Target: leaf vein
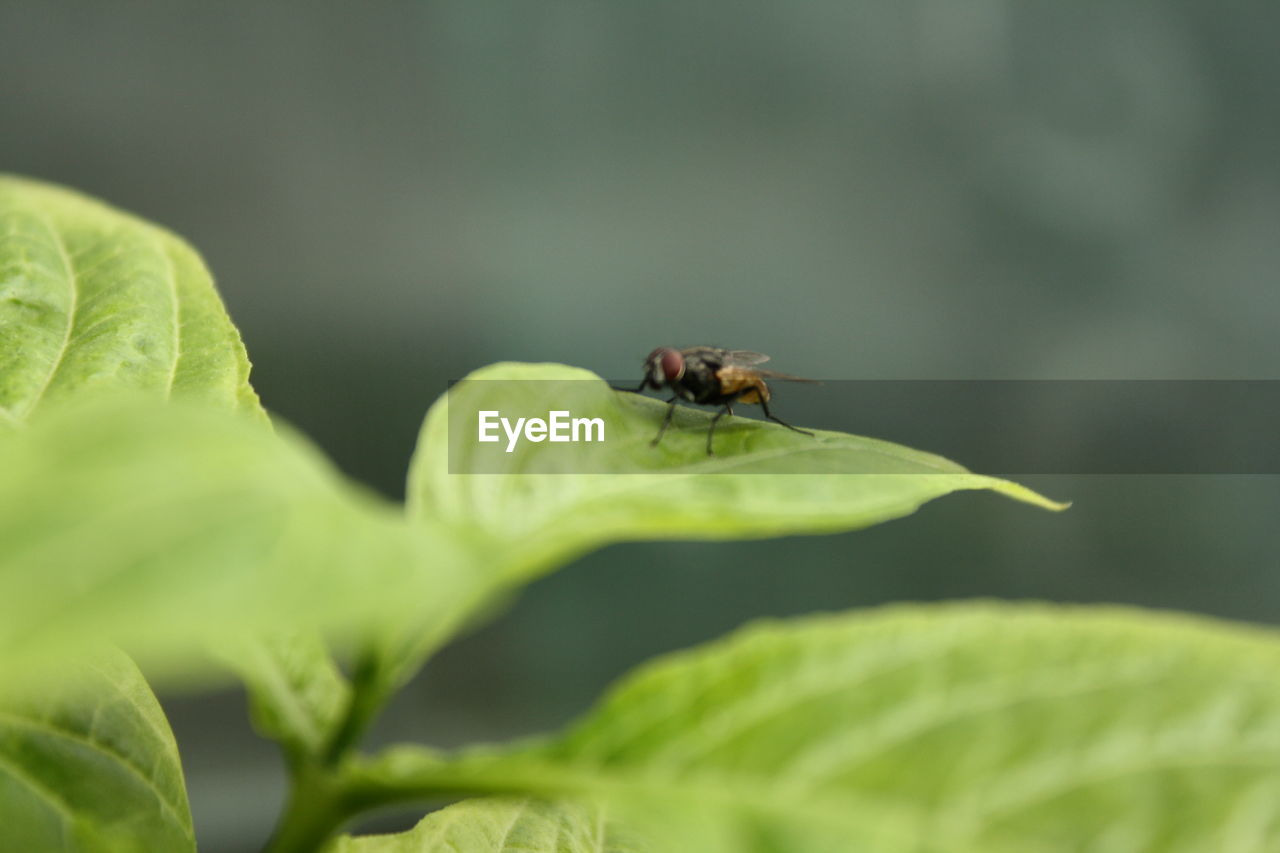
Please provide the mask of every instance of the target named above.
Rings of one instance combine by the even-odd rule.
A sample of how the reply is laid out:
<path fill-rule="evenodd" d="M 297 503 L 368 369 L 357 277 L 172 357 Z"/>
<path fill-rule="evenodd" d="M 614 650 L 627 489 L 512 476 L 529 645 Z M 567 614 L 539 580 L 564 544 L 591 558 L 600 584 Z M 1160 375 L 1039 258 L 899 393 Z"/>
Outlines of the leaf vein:
<path fill-rule="evenodd" d="M 49 388 L 60 369 L 69 349 L 75 323 L 79 295 L 78 280 L 76 272 L 63 237 L 48 214 L 42 212 L 38 214 L 42 223 L 48 230 L 56 247 L 67 277 L 69 293 L 67 315 L 63 339 L 42 384 L 29 401 L 21 419 L 27 418 L 39 403 Z"/>
<path fill-rule="evenodd" d="M 29 775 L 22 766 L 12 761 L 4 755 L 0 755 L 0 768 L 6 771 L 11 777 L 25 785 L 41 799 L 48 803 L 66 824 L 72 824 L 76 822 L 76 817 L 71 805 L 59 797 L 57 793 Z"/>
<path fill-rule="evenodd" d="M 174 385 L 176 381 L 181 354 L 181 306 L 178 288 L 176 268 L 168 248 L 164 243 L 161 237 L 157 233 L 156 240 L 159 251 L 165 262 L 172 303 L 172 321 L 173 327 L 172 338 L 173 354 L 167 386 L 168 396 L 172 397 Z"/>
<path fill-rule="evenodd" d="M 30 728 L 80 744 L 113 760 L 143 783 L 144 787 L 151 791 L 164 811 L 173 819 L 185 836 L 193 838 L 193 831 L 178 808 L 165 795 L 155 780 L 149 776 L 129 758 L 77 732 L 57 726 L 47 721 L 29 717 L 9 711 L 0 710 L 0 718 L 8 718 L 13 724 Z"/>

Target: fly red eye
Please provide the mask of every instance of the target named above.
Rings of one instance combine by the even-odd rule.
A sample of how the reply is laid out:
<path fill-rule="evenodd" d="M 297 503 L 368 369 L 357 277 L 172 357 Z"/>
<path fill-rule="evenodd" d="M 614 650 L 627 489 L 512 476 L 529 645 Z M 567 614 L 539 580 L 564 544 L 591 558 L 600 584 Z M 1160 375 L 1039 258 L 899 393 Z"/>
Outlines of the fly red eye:
<path fill-rule="evenodd" d="M 661 360 L 661 367 L 665 377 L 668 382 L 673 382 L 679 380 L 683 375 L 685 366 L 684 359 L 680 352 L 674 349 L 667 349 L 662 353 Z"/>

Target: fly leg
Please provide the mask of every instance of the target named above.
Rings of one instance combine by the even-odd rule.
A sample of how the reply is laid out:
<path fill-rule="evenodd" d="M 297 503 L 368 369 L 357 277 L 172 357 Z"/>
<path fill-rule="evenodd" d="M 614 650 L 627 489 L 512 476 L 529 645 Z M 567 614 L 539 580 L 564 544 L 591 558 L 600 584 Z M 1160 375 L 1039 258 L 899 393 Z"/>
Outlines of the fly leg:
<path fill-rule="evenodd" d="M 713 418 L 710 424 L 707 439 L 706 451 L 708 456 L 714 455 L 712 444 L 713 437 L 715 428 L 717 423 L 722 416 L 726 414 L 732 415 L 733 413 L 730 404 L 725 404 L 724 409 L 717 413 Z"/>
<path fill-rule="evenodd" d="M 651 446 L 657 446 L 668 427 L 672 419 L 676 405 L 676 397 L 674 396 L 667 401 L 669 405 L 657 435 L 651 442 Z"/>
<path fill-rule="evenodd" d="M 767 418 L 794 431 L 811 436 L 815 436 L 812 432 L 795 427 L 789 424 L 772 414 L 763 396 L 760 399 L 760 403 Z"/>

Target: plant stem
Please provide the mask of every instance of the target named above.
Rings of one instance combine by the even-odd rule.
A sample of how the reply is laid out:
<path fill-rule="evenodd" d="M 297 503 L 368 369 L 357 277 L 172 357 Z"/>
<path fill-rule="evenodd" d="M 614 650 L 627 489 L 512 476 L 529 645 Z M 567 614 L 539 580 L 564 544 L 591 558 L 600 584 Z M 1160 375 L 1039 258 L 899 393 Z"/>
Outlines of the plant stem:
<path fill-rule="evenodd" d="M 338 771 L 314 765 L 298 769 L 294 776 L 290 798 L 281 820 L 263 853 L 317 853 L 336 830 L 353 815 Z"/>
<path fill-rule="evenodd" d="M 292 764 L 291 790 L 288 803 L 272 837 L 263 853 L 316 853 L 338 828 L 362 809 L 348 795 L 343 778 L 344 761 L 387 699 L 387 689 L 380 657 L 371 647 L 357 659 L 353 673 L 351 698 L 341 721 L 325 749 L 320 755 L 300 756 Z"/>
<path fill-rule="evenodd" d="M 346 822 L 360 813 L 384 804 L 415 798 L 413 789 L 363 790 L 348 777 L 348 763 L 358 742 L 400 683 L 401 673 L 389 661 L 387 649 L 370 642 L 356 658 L 351 676 L 351 694 L 342 717 L 326 744 L 317 754 L 290 756 L 292 779 L 290 799 L 271 839 L 263 853 L 315 853 Z M 450 633 L 459 619 L 447 621 L 425 637 L 419 637 L 402 652 L 418 662 Z M 467 613 L 482 598 L 478 597 L 459 612 Z"/>
<path fill-rule="evenodd" d="M 349 703 L 343 718 L 333 735 L 321 758 L 324 765 L 332 767 L 338 765 L 353 748 L 386 701 L 388 692 L 381 657 L 374 649 L 369 648 L 357 658 L 352 676 L 352 689 Z"/>

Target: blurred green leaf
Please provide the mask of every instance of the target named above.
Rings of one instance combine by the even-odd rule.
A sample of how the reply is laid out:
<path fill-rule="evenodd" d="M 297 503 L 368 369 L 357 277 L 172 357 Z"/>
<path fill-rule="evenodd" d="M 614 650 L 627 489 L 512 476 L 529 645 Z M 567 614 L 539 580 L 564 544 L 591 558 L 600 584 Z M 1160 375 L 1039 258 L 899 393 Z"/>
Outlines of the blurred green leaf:
<path fill-rule="evenodd" d="M 351 699 L 351 685 L 338 668 L 321 633 L 315 630 L 300 630 L 285 633 L 267 632 L 222 640 L 217 644 L 220 654 L 245 682 L 255 729 L 262 735 L 280 743 L 293 766 L 323 753 L 340 723 Z"/>
<path fill-rule="evenodd" d="M 22 178 L 0 175 L 0 418 L 19 423 L 48 403 L 89 391 L 134 390 L 213 403 L 263 416 L 256 397 L 248 382 L 249 365 L 238 333 L 228 318 L 202 260 L 184 241 L 156 226 L 67 189 Z"/>
<path fill-rule="evenodd" d="M 639 853 L 647 849 L 627 833 L 607 822 L 599 808 L 572 803 L 546 803 L 538 801 L 485 799 L 464 801 L 429 815 L 411 830 L 399 834 L 340 838 L 325 853 Z"/>
<path fill-rule="evenodd" d="M 1280 636 L 1193 618 L 1118 609 L 968 604 L 893 609 L 754 625 L 716 644 L 658 660 L 628 677 L 579 723 L 557 738 L 448 756 L 411 749 L 394 751 L 356 775 L 370 798 L 483 793 L 600 800 L 653 841 L 654 849 L 697 853 L 961 851 L 965 853 L 1106 850 L 1193 853 L 1210 850 L 1268 851 L 1280 848 Z"/>
<path fill-rule="evenodd" d="M 176 745 L 161 709 L 135 666 L 123 654 L 109 653 L 69 666 L 55 692 L 39 695 L 21 694 L 0 696 L 0 849 L 49 853 L 130 853 L 134 851 L 195 851 L 193 831 Z"/>
<path fill-rule="evenodd" d="M 383 619 L 424 619 L 455 608 L 468 562 L 446 530 L 426 522 L 407 524 L 398 509 L 348 484 L 317 452 L 286 430 L 279 436 L 232 412 L 142 398 L 117 398 L 55 408 L 34 428 L 21 430 L 0 441 L 0 588 L 0 671 L 22 665 L 32 676 L 51 674 L 51 663 L 105 637 L 162 669 L 197 672 L 203 644 L 257 630 L 277 632 L 323 628 L 338 633 L 363 629 Z"/>
<path fill-rule="evenodd" d="M 16 424 L 60 401 L 124 392 L 193 401 L 248 413 L 265 427 L 266 418 L 248 381 L 249 365 L 241 340 L 222 305 L 210 275 L 197 253 L 180 238 L 150 223 L 64 188 L 12 176 L 0 177 L 0 418 Z M 287 739 L 288 750 L 317 739 L 323 716 L 344 702 L 348 689 L 321 643 L 300 643 L 296 649 L 279 632 L 267 640 L 246 639 L 234 647 L 245 655 L 237 660 L 225 646 L 222 654 L 246 679 L 258 724 L 270 736 Z M 82 429 L 91 434 L 96 425 L 86 419 Z"/>

